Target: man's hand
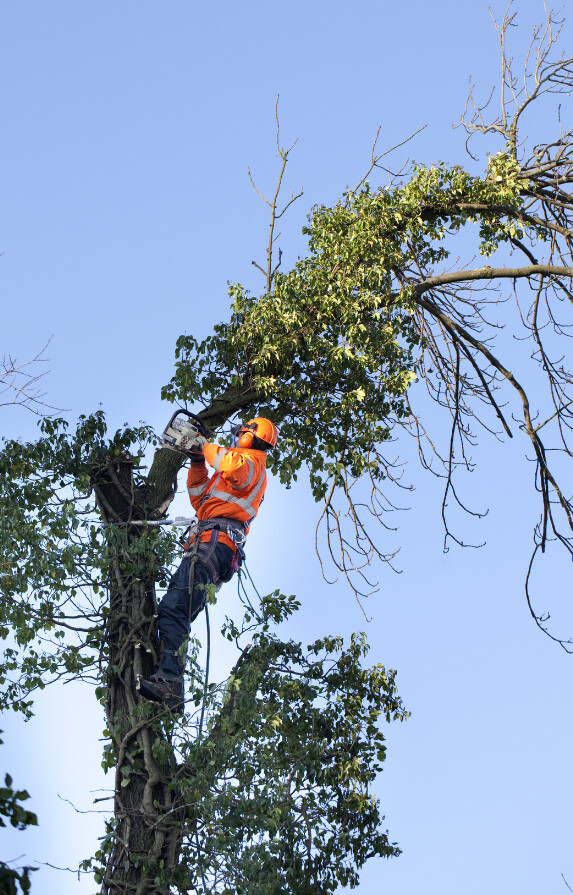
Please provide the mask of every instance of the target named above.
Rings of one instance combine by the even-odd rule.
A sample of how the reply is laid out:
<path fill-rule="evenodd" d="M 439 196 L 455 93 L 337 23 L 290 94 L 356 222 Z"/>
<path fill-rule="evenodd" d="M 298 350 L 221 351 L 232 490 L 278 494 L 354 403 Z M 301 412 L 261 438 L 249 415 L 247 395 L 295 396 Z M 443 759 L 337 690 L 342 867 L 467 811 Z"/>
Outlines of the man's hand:
<path fill-rule="evenodd" d="M 197 435 L 185 448 L 189 453 L 193 459 L 203 459 L 203 446 L 207 443 L 207 439 L 201 435 Z"/>

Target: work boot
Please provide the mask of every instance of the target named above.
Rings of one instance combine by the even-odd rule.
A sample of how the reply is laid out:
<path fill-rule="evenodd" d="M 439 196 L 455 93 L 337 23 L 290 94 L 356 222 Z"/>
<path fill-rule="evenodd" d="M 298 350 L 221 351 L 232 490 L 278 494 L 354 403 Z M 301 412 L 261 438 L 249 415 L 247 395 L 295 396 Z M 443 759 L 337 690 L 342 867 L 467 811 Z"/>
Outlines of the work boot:
<path fill-rule="evenodd" d="M 184 689 L 182 679 L 167 680 L 160 678 L 153 680 L 139 679 L 139 692 L 146 699 L 155 702 L 164 704 L 172 711 L 178 713 L 182 713 L 184 709 Z"/>

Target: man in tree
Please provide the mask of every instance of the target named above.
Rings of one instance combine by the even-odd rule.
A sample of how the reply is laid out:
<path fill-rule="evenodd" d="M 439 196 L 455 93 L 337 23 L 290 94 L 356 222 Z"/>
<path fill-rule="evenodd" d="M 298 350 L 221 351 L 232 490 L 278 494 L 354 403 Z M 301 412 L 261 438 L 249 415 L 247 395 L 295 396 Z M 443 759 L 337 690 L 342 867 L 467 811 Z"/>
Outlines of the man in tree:
<path fill-rule="evenodd" d="M 183 677 L 185 661 L 184 653 L 191 623 L 205 606 L 208 586 L 213 584 L 217 587 L 228 581 L 240 567 L 246 535 L 263 499 L 266 486 L 266 452 L 276 446 L 278 433 L 275 425 L 266 418 L 259 417 L 233 429 L 234 447 L 228 448 L 208 443 L 203 435 L 198 434 L 189 446 L 190 466 L 187 479 L 187 487 L 191 503 L 198 516 L 189 539 L 185 544 L 185 556 L 159 606 L 158 616 L 161 650 L 158 668 L 152 680 L 140 680 L 140 693 L 149 700 L 165 703 L 170 709 L 181 711 L 183 707 L 184 691 Z M 216 469 L 209 479 L 204 460 Z"/>

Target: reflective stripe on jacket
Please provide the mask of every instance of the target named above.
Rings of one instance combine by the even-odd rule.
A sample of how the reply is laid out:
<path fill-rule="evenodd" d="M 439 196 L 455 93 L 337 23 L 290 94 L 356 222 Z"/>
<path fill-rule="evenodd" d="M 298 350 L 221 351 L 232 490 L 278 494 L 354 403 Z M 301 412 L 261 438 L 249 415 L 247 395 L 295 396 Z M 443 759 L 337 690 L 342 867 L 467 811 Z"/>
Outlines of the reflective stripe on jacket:
<path fill-rule="evenodd" d="M 190 500 L 199 520 L 204 520 L 216 517 L 224 517 L 245 523 L 246 531 L 258 512 L 266 487 L 266 452 L 247 448 L 227 448 L 205 443 L 203 450 L 204 455 L 209 464 L 214 467 L 215 473 L 209 478 L 204 464 L 192 463 L 188 472 L 187 484 Z M 224 532 L 219 535 L 220 542 L 236 548 Z M 209 539 L 210 533 L 206 532 L 199 537 L 203 541 Z"/>

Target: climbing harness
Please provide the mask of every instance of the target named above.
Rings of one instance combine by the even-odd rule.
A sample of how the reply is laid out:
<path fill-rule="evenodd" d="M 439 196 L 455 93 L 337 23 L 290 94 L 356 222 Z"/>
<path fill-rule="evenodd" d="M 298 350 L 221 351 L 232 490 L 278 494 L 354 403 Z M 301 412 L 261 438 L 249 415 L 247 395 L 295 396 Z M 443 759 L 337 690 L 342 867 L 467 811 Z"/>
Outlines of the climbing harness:
<path fill-rule="evenodd" d="M 217 579 L 216 584 L 225 583 L 231 579 L 233 574 L 239 570 L 245 557 L 244 547 L 246 539 L 246 529 L 249 524 L 225 517 L 213 517 L 203 520 L 193 520 L 181 537 L 180 542 L 187 548 L 193 537 L 192 546 L 198 545 L 200 541 L 200 535 L 204 532 L 211 531 L 211 536 L 209 542 L 201 542 L 208 545 L 207 553 L 202 553 L 201 560 L 215 575 Z M 221 532 L 227 535 L 235 547 L 230 573 L 224 577 L 219 576 L 218 571 L 214 569 L 211 558 L 218 540 L 218 536 Z M 187 551 L 184 556 L 191 557 L 195 556 L 195 550 Z"/>

